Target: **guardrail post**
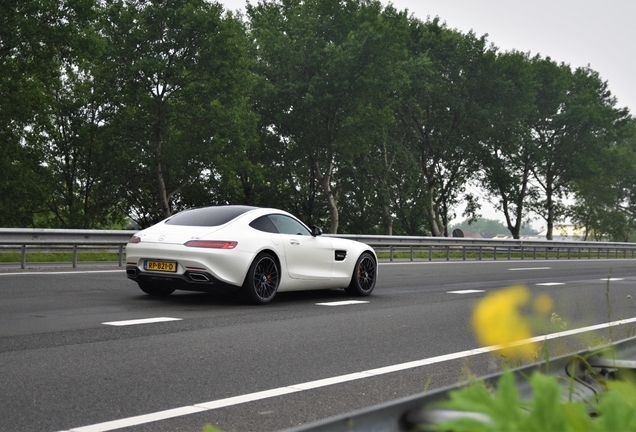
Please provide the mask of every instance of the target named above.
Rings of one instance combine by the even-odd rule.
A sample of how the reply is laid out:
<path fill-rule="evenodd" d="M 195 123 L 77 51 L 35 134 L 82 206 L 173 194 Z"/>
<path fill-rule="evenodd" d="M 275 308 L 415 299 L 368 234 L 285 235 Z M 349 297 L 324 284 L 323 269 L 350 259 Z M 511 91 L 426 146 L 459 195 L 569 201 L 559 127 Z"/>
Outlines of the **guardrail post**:
<path fill-rule="evenodd" d="M 390 246 L 390 260 L 392 263 L 393 259 L 393 246 Z"/>
<path fill-rule="evenodd" d="M 21 246 L 21 269 L 25 269 L 26 267 L 26 245 L 24 244 L 22 245 Z"/>
<path fill-rule="evenodd" d="M 557 247 L 557 260 L 561 259 L 560 258 L 560 247 Z"/>
<path fill-rule="evenodd" d="M 507 256 L 508 260 L 511 260 L 511 248 L 512 247 L 508 246 L 507 251 Z"/>
<path fill-rule="evenodd" d="M 482 246 L 479 246 L 478 257 L 479 255 L 479 259 L 481 262 L 482 258 Z"/>
<path fill-rule="evenodd" d="M 119 265 L 120 267 L 123 266 L 123 246 L 121 243 L 119 246 Z"/>
<path fill-rule="evenodd" d="M 432 246 L 429 246 L 429 261 L 432 261 Z"/>
<path fill-rule="evenodd" d="M 72 267 L 75 268 L 77 267 L 77 254 L 78 246 L 79 245 L 75 244 L 73 246 L 73 260 Z"/>
<path fill-rule="evenodd" d="M 535 246 L 533 249 L 533 259 L 536 260 L 537 256 L 536 258 L 537 253 L 537 249 Z"/>
<path fill-rule="evenodd" d="M 463 261 L 466 261 L 466 246 L 462 246 L 463 257 Z"/>
<path fill-rule="evenodd" d="M 524 257 L 524 251 L 525 251 L 523 247 L 521 247 L 521 258 L 523 261 Z"/>
<path fill-rule="evenodd" d="M 497 248 L 495 245 L 494 250 L 494 260 L 497 260 Z"/>
<path fill-rule="evenodd" d="M 450 246 L 446 246 L 446 260 L 449 261 L 450 259 Z"/>

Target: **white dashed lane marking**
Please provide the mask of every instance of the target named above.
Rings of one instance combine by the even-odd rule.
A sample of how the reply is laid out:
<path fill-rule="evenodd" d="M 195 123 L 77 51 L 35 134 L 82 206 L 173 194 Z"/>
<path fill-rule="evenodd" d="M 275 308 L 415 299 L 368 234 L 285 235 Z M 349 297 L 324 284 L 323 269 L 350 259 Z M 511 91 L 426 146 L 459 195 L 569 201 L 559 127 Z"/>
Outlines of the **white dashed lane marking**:
<path fill-rule="evenodd" d="M 554 286 L 565 285 L 565 283 L 557 282 L 551 282 L 547 283 L 539 283 L 535 285 L 542 286 Z"/>
<path fill-rule="evenodd" d="M 553 268 L 551 267 L 534 267 L 530 268 L 526 267 L 521 267 L 523 268 L 510 268 L 507 270 L 511 271 L 515 271 L 534 270 L 548 270 Z"/>
<path fill-rule="evenodd" d="M 446 293 L 455 294 L 467 294 L 478 293 L 482 293 L 486 291 L 484 290 L 458 290 L 456 291 L 449 291 Z"/>
<path fill-rule="evenodd" d="M 116 326 L 123 326 L 143 324 L 162 322 L 177 321 L 182 320 L 181 318 L 159 317 L 155 317 L 157 318 L 152 318 L 132 320 L 117 321 L 109 322 L 105 322 L 101 324 L 107 325 Z"/>
<path fill-rule="evenodd" d="M 342 306 L 347 305 L 362 304 L 369 303 L 369 301 L 349 300 L 351 301 L 340 301 L 334 302 L 320 303 L 316 303 L 316 305 L 323 306 Z"/>

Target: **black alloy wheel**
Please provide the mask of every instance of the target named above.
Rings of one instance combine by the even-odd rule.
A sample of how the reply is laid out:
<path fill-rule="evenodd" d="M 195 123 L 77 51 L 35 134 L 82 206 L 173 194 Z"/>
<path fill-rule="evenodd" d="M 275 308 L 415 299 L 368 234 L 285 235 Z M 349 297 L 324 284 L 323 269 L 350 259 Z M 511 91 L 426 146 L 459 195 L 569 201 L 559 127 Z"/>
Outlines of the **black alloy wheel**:
<path fill-rule="evenodd" d="M 355 296 L 368 296 L 373 290 L 376 284 L 377 270 L 377 264 L 373 256 L 369 252 L 364 252 L 358 259 L 354 268 L 350 284 L 345 290 L 347 294 Z"/>
<path fill-rule="evenodd" d="M 250 267 L 243 286 L 243 291 L 248 300 L 255 304 L 265 304 L 270 302 L 275 296 L 279 286 L 280 280 L 280 269 L 278 264 L 274 257 L 268 253 L 263 253 L 258 255 Z"/>

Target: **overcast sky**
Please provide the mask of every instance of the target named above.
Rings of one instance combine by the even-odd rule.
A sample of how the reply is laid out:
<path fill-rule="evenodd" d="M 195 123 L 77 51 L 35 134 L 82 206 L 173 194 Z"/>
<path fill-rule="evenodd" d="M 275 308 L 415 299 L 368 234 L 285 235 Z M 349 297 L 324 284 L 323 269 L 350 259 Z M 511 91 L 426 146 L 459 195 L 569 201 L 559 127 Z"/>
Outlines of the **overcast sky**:
<path fill-rule="evenodd" d="M 564 62 L 574 67 L 587 66 L 600 73 L 602 79 L 608 82 L 613 95 L 618 98 L 618 106 L 630 108 L 630 112 L 636 112 L 636 85 L 634 85 L 636 64 L 636 0 L 396 0 L 392 0 L 393 5 L 399 10 L 407 10 L 421 20 L 438 17 L 450 27 L 465 32 L 473 30 L 477 36 L 488 35 L 487 40 L 505 52 L 514 49 L 551 58 L 559 63 Z M 227 10 L 245 9 L 246 0 L 220 0 Z M 258 1 L 250 0 L 254 5 Z"/>

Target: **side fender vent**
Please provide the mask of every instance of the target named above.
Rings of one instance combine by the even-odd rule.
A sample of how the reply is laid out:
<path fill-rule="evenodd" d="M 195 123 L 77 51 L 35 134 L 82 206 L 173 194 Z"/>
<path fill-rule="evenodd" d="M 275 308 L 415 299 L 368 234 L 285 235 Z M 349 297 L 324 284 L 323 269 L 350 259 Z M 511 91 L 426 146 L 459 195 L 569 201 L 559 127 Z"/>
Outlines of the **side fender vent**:
<path fill-rule="evenodd" d="M 338 261 L 344 261 L 347 255 L 347 251 L 345 250 L 336 250 L 335 253 L 335 260 Z"/>

